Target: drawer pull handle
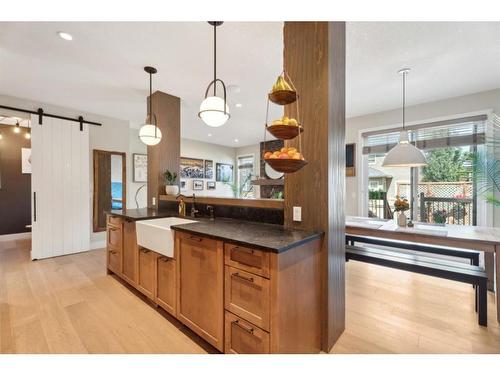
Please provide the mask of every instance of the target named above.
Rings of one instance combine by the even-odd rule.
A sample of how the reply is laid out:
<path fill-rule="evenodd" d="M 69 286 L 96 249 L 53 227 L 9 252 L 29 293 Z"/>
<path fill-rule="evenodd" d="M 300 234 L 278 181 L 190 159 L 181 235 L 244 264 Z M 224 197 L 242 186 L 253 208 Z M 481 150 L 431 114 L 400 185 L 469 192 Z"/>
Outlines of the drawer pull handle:
<path fill-rule="evenodd" d="M 202 242 L 203 239 L 202 238 L 191 235 L 189 238 L 191 240 L 199 242 Z"/>
<path fill-rule="evenodd" d="M 145 254 L 146 254 L 150 252 L 150 250 L 143 248 L 141 248 L 140 251 Z"/>
<path fill-rule="evenodd" d="M 236 326 L 250 334 L 254 335 L 254 330 L 255 329 L 246 327 L 239 322 L 239 320 L 234 320 L 236 321 L 232 321 L 232 324 L 236 325 Z"/>
<path fill-rule="evenodd" d="M 168 262 L 171 258 L 165 257 L 161 257 L 160 259 L 164 262 Z"/>
<path fill-rule="evenodd" d="M 118 252 L 114 250 L 110 250 L 110 254 L 114 255 L 115 254 Z"/>
<path fill-rule="evenodd" d="M 114 227 L 110 227 L 109 230 L 111 231 L 115 231 L 118 229 Z"/>
<path fill-rule="evenodd" d="M 243 276 L 238 273 L 231 274 L 233 275 L 231 276 L 236 277 L 251 283 L 255 282 L 254 281 L 253 277 L 247 277 Z"/>

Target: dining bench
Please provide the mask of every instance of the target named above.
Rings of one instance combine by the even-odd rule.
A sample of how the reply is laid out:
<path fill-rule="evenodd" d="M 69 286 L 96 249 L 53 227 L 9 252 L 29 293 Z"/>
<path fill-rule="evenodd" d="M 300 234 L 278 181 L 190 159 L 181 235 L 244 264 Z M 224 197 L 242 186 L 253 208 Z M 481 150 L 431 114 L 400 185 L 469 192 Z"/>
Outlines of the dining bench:
<path fill-rule="evenodd" d="M 478 315 L 478 323 L 482 326 L 487 326 L 487 275 L 483 268 L 474 264 L 468 264 L 415 254 L 410 254 L 369 247 L 352 245 L 350 241 L 346 246 L 346 261 L 353 260 L 392 268 L 426 275 L 470 284 L 475 287 L 475 304 Z"/>

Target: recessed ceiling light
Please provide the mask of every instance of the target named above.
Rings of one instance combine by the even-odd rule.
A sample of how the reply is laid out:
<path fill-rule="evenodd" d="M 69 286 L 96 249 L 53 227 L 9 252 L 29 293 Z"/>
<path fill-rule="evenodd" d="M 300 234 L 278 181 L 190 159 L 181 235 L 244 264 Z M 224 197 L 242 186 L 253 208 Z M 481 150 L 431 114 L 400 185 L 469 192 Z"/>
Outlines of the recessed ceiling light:
<path fill-rule="evenodd" d="M 213 135 L 210 133 L 208 133 L 208 137 L 211 137 Z"/>
<path fill-rule="evenodd" d="M 238 139 L 234 139 L 234 143 L 235 141 L 236 143 L 240 141 Z"/>
<path fill-rule="evenodd" d="M 73 40 L 73 38 L 71 34 L 65 32 L 59 31 L 58 33 L 59 37 L 67 41 L 69 41 Z"/>
<path fill-rule="evenodd" d="M 235 107 L 240 108 L 243 106 L 241 103 L 237 103 L 236 102 Z"/>

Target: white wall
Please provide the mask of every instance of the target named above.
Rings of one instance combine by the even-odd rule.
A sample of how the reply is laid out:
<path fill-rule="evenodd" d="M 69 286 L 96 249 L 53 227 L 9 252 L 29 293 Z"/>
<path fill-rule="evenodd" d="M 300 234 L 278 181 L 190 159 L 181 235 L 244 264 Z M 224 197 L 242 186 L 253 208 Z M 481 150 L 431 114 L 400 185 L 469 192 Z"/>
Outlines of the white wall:
<path fill-rule="evenodd" d="M 234 166 L 234 171 L 236 171 L 236 167 L 235 158 L 236 152 L 235 148 L 182 138 L 181 141 L 181 155 L 182 157 L 212 160 L 214 169 L 213 178 L 209 180 L 207 179 L 202 179 L 204 184 L 204 190 L 193 190 L 193 179 L 181 179 L 186 181 L 186 189 L 180 192 L 187 195 L 195 194 L 201 196 L 233 197 L 233 192 L 229 186 L 221 182 L 216 182 L 216 190 L 206 190 L 206 181 L 215 181 L 216 177 L 216 162 L 231 164 Z"/>
<path fill-rule="evenodd" d="M 90 161 L 90 201 L 86 203 L 89 205 L 91 216 L 92 214 L 93 178 L 93 165 L 92 150 L 96 149 L 112 151 L 127 152 L 127 170 L 129 170 L 131 156 L 129 150 L 129 121 L 88 113 L 82 110 L 65 108 L 55 105 L 34 101 L 2 95 L 0 95 L 0 103 L 3 105 L 31 110 L 35 110 L 41 107 L 45 112 L 73 118 L 76 118 L 81 115 L 87 120 L 102 123 L 103 127 L 93 126 L 89 126 L 89 150 L 91 154 Z M 89 233 L 91 243 L 91 247 L 96 248 L 105 246 L 105 232 L 95 233 Z M 127 191 L 130 191 L 130 183 L 131 179 L 127 171 Z M 14 115 L 17 113 L 2 110 L 2 113 Z M 130 197 L 130 194 L 128 194 L 127 201 Z M 76 122 L 74 126 L 78 126 Z"/>
<path fill-rule="evenodd" d="M 406 114 L 407 124 L 456 117 L 475 113 L 492 111 L 496 113 L 500 113 L 500 89 L 483 92 L 407 107 Z M 396 127 L 400 126 L 401 122 L 401 108 L 397 109 L 346 119 L 346 143 L 356 143 L 356 177 L 346 177 L 346 215 L 356 215 L 361 214 L 359 203 L 359 193 L 358 188 L 361 183 L 361 172 L 362 162 L 361 153 L 362 143 L 360 137 L 360 133 L 369 129 L 376 129 Z M 494 222 L 500 226 L 500 213 L 496 213 L 498 217 Z"/>

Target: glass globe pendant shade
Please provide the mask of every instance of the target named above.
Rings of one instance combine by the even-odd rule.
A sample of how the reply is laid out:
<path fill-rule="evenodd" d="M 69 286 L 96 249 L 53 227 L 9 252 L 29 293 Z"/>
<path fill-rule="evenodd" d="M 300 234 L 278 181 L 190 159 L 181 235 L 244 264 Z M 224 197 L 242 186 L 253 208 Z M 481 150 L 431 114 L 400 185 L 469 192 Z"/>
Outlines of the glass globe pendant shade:
<path fill-rule="evenodd" d="M 400 134 L 400 138 L 398 144 L 391 149 L 386 155 L 384 160 L 382 164 L 383 167 L 417 167 L 426 166 L 427 162 L 424 153 L 416 147 L 409 142 L 408 133 L 404 129 Z"/>
<path fill-rule="evenodd" d="M 161 130 L 156 126 L 151 124 L 146 121 L 146 124 L 142 125 L 142 126 L 139 131 L 139 137 L 141 141 L 145 144 L 149 146 L 153 146 L 158 144 L 161 140 L 162 136 Z"/>
<path fill-rule="evenodd" d="M 209 96 L 204 99 L 200 106 L 199 117 L 203 120 L 206 125 L 213 127 L 217 127 L 221 126 L 227 122 L 230 117 L 228 104 L 222 98 L 215 96 Z"/>

